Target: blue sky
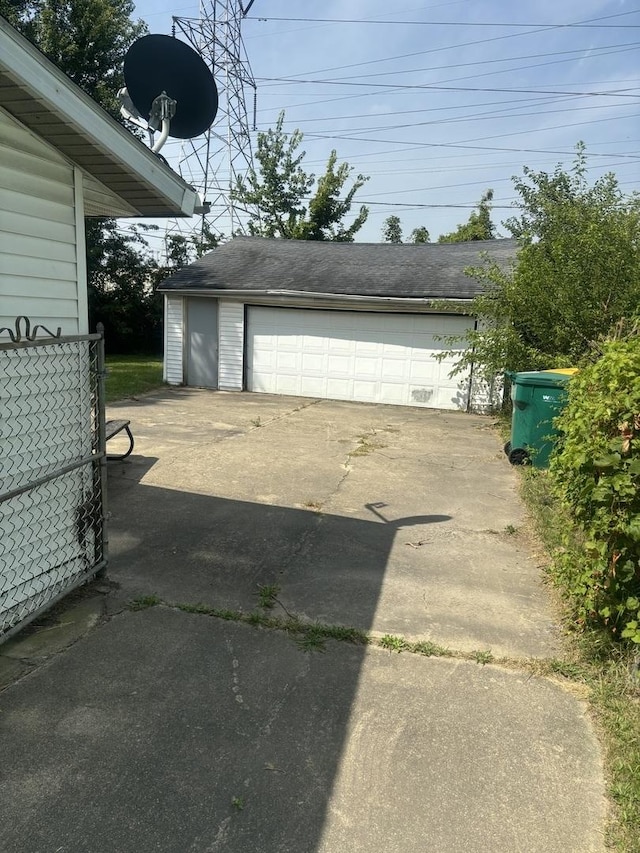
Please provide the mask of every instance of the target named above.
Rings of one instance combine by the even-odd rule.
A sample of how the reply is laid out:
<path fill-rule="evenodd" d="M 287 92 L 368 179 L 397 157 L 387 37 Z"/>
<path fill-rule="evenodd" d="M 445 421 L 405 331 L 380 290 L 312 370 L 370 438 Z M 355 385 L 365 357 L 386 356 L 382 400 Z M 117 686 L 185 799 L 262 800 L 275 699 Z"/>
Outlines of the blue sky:
<path fill-rule="evenodd" d="M 591 180 L 608 170 L 616 173 L 624 193 L 640 188 L 640 4 L 635 0 L 574 0 L 510 3 L 499 0 L 433 0 L 429 3 L 380 0 L 256 0 L 242 26 L 244 46 L 257 86 L 257 130 L 273 127 L 280 110 L 285 110 L 285 128 L 304 132 L 305 168 L 321 175 L 331 149 L 369 179 L 356 198 L 370 206 L 370 217 L 356 240 L 379 242 L 384 219 L 392 213 L 400 217 L 406 239 L 413 228 L 425 224 L 433 239 L 464 221 L 487 188 L 494 189 L 494 220 L 499 227 L 516 197 L 511 179 L 525 164 L 537 170 L 552 170 L 558 162 L 570 167 L 577 140 L 586 142 Z M 151 32 L 170 34 L 173 15 L 198 18 L 200 5 L 162 0 L 140 0 L 134 15 L 146 21 Z M 181 150 L 175 141 L 162 151 L 175 167 Z"/>

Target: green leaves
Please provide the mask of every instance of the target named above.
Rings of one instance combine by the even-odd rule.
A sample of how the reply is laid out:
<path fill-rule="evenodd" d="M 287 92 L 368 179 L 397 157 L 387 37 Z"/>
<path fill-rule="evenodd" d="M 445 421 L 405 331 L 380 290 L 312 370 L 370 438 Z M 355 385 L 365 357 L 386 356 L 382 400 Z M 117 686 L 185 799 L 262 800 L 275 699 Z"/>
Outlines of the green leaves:
<path fill-rule="evenodd" d="M 561 448 L 552 459 L 550 470 L 556 493 L 563 507 L 573 519 L 583 544 L 581 557 L 569 551 L 556 560 L 556 573 L 565 594 L 572 602 L 578 619 L 582 625 L 598 622 L 607 626 L 614 636 L 640 644 L 640 322 L 630 326 L 625 334 L 622 325 L 615 335 L 601 345 L 599 359 L 585 365 L 569 384 L 569 403 L 555 424 L 564 434 Z M 567 531 L 567 536 L 575 536 L 574 531 Z"/>
<path fill-rule="evenodd" d="M 304 135 L 297 129 L 290 134 L 283 131 L 284 112 L 280 112 L 275 128 L 259 134 L 255 157 L 259 165 L 258 171 L 252 170 L 246 178 L 239 178 L 231 196 L 253 214 L 249 224 L 250 234 L 288 239 L 323 240 L 351 242 L 368 217 L 368 209 L 362 205 L 350 226 L 344 225 L 344 219 L 350 212 L 355 194 L 369 178 L 359 174 L 345 195 L 344 190 L 353 170 L 347 163 L 337 164 L 337 154 L 335 150 L 331 152 L 325 172 L 317 181 L 315 175 L 306 173 L 302 166 L 305 152 L 299 150 Z M 315 184 L 315 193 L 308 198 Z"/>
<path fill-rule="evenodd" d="M 521 247 L 513 270 L 505 272 L 487 260 L 484 267 L 468 272 L 484 285 L 484 292 L 473 300 L 471 312 L 482 321 L 478 333 L 463 343 L 463 353 L 452 350 L 444 355 L 455 357 L 459 369 L 473 362 L 481 377 L 488 380 L 506 370 L 516 371 L 575 366 L 581 359 L 594 353 L 594 346 L 621 318 L 638 316 L 640 305 L 640 195 L 622 196 L 615 175 L 607 174 L 589 186 L 583 144 L 578 144 L 575 165 L 567 172 L 558 166 L 553 173 L 537 172 L 525 166 L 522 176 L 513 179 L 520 201 L 518 214 L 503 223 Z M 458 238 L 455 233 L 439 239 L 449 241 Z M 465 230 L 463 239 L 474 239 L 472 233 Z"/>
<path fill-rule="evenodd" d="M 483 195 L 476 211 L 472 212 L 467 223 L 459 225 L 455 231 L 448 234 L 440 235 L 438 239 L 438 243 L 450 243 L 495 239 L 495 226 L 491 219 L 491 202 L 493 198 L 493 189 L 488 189 Z"/>

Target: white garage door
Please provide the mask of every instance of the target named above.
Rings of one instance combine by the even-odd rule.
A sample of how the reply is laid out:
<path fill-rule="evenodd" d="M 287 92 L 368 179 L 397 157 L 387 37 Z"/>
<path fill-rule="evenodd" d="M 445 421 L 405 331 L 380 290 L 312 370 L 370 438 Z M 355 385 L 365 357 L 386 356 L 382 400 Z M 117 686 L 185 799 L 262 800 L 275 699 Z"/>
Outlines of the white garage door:
<path fill-rule="evenodd" d="M 247 358 L 247 388 L 252 391 L 292 395 L 449 409 L 465 409 L 467 404 L 468 379 L 462 376 L 448 378 L 453 360 L 436 361 L 435 355 L 447 347 L 435 336 L 464 333 L 472 322 L 468 317 L 432 315 L 391 314 L 261 307 L 249 307 L 248 313 Z"/>

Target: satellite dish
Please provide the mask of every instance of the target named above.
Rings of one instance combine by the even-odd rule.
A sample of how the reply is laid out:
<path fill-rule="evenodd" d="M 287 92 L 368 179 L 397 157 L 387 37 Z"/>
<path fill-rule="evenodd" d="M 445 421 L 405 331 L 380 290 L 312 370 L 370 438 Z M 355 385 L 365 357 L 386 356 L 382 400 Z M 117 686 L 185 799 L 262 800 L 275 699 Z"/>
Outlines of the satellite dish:
<path fill-rule="evenodd" d="M 213 123 L 218 107 L 218 94 L 215 82 L 210 70 L 198 53 L 186 44 L 171 36 L 159 35 L 147 35 L 134 42 L 129 49 L 124 60 L 124 75 L 126 86 L 120 93 L 122 115 L 137 125 L 148 129 L 153 141 L 153 132 L 162 127 L 161 137 L 152 147 L 152 151 L 158 152 L 169 136 L 181 139 L 193 138 L 205 132 Z"/>

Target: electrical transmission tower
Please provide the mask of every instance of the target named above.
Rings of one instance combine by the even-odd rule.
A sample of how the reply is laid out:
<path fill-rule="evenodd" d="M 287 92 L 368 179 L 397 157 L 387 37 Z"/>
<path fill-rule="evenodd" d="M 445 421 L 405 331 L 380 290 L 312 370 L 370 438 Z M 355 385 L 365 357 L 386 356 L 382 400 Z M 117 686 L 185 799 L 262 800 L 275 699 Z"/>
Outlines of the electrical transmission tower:
<path fill-rule="evenodd" d="M 202 215 L 194 230 L 194 222 L 185 221 L 175 224 L 169 231 L 185 234 L 185 229 L 197 240 L 209 232 L 216 237 L 223 235 L 229 237 L 238 232 L 244 233 L 247 215 L 258 213 L 241 208 L 231 197 L 231 190 L 239 176 L 244 176 L 253 165 L 252 152 L 247 104 L 248 95 L 251 103 L 252 125 L 255 130 L 256 87 L 242 39 L 241 22 L 256 0 L 200 0 L 199 19 L 173 17 L 173 36 L 182 35 L 198 52 L 213 72 L 219 95 L 218 113 L 213 125 L 206 134 L 193 140 L 185 140 L 182 145 L 178 170 L 183 178 L 200 192 L 202 199 L 210 204 L 209 212 Z"/>

